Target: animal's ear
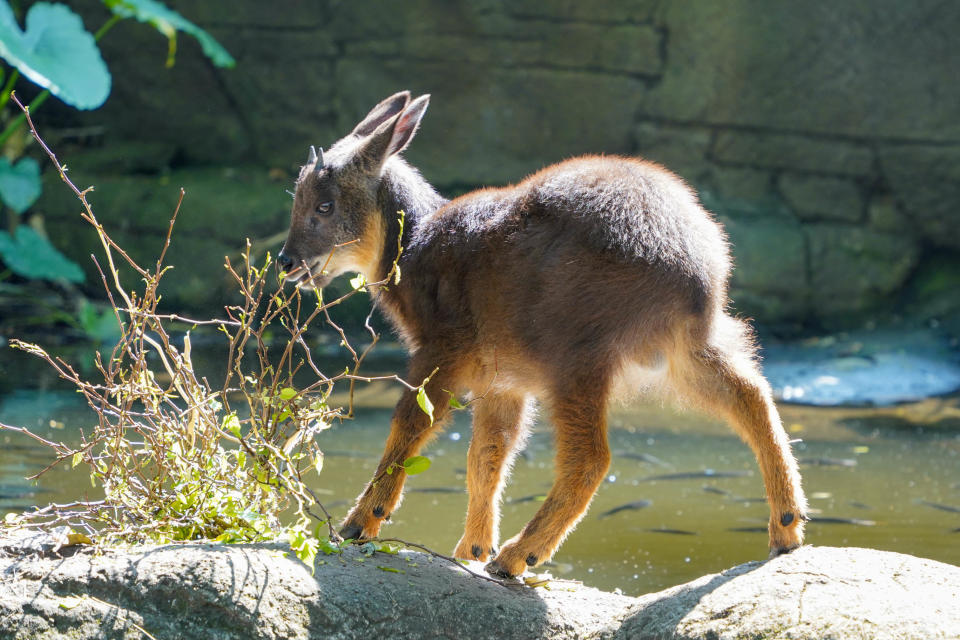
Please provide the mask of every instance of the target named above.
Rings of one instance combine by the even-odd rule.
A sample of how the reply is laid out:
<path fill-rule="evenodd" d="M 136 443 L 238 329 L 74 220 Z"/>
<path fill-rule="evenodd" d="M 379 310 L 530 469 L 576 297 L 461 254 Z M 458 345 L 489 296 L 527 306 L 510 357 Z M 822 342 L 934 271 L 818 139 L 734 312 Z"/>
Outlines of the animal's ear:
<path fill-rule="evenodd" d="M 358 150 L 358 155 L 365 167 L 371 170 L 378 170 L 389 157 L 405 149 L 413 138 L 429 103 L 430 95 L 423 95 L 413 101 L 398 115 L 382 124 L 363 142 Z"/>
<path fill-rule="evenodd" d="M 405 90 L 397 93 L 387 98 L 374 107 L 368 114 L 354 129 L 352 133 L 357 136 L 364 137 L 371 134 L 386 121 L 403 111 L 410 101 L 410 92 Z"/>
<path fill-rule="evenodd" d="M 402 113 L 396 123 L 386 157 L 400 152 L 407 147 L 414 136 L 429 104 L 430 94 L 425 94 L 412 101 Z"/>

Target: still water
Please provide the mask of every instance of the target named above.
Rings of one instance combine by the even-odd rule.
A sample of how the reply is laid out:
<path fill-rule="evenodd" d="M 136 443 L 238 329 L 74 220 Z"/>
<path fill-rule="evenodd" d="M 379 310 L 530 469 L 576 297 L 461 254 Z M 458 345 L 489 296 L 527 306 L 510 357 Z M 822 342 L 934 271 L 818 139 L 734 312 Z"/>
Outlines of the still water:
<path fill-rule="evenodd" d="M 642 404 L 612 408 L 610 442 L 615 458 L 589 512 L 544 571 L 600 588 L 635 595 L 663 588 L 767 555 L 766 523 L 768 515 L 761 479 L 751 452 L 725 425 L 698 415 Z M 884 409 L 824 409 L 780 404 L 782 416 L 801 461 L 804 484 L 815 520 L 807 525 L 807 542 L 818 545 L 859 546 L 909 553 L 960 566 L 960 398 L 955 397 Z M 467 497 L 464 491 L 466 454 L 470 436 L 469 415 L 459 411 L 447 429 L 425 452 L 434 463 L 428 471 L 409 479 L 404 503 L 381 534 L 421 543 L 448 554 L 461 535 Z M 378 382 L 362 391 L 357 417 L 320 434 L 326 464 L 314 487 L 334 517 L 341 518 L 376 466 L 387 431 L 392 405 L 400 391 L 396 386 Z M 5 389 L 0 397 L 0 423 L 31 427 L 46 437 L 69 442 L 94 419 L 78 395 L 22 368 L 27 365 L 4 354 Z M 44 449 L 18 434 L 0 432 L 0 513 L 80 497 L 92 488 L 81 470 L 55 469 L 33 484 L 23 478 L 42 469 L 51 459 Z M 506 493 L 501 531 L 504 539 L 516 533 L 535 512 L 552 479 L 551 426 L 539 421 L 522 457 L 517 460 Z"/>

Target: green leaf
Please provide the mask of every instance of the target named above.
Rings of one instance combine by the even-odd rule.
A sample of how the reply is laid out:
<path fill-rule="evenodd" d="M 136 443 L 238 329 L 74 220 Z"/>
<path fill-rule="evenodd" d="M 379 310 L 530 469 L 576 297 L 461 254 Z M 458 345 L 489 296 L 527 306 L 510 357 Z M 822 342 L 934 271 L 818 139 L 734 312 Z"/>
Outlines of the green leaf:
<path fill-rule="evenodd" d="M 235 412 L 230 414 L 223 419 L 222 427 L 238 438 L 241 438 L 241 427 L 239 419 Z"/>
<path fill-rule="evenodd" d="M 171 42 L 171 51 L 175 50 L 176 32 L 181 31 L 190 35 L 197 39 L 205 55 L 212 60 L 215 65 L 221 67 L 235 67 L 235 59 L 210 34 L 160 2 L 153 0 L 103 0 L 104 4 L 115 14 L 125 18 L 133 17 L 139 21 L 150 24 Z"/>
<path fill-rule="evenodd" d="M 415 475 L 426 471 L 431 466 L 431 462 L 426 456 L 414 456 L 404 460 L 403 465 L 405 472 L 409 475 Z"/>
<path fill-rule="evenodd" d="M 426 393 L 424 387 L 418 387 L 417 396 L 417 402 L 422 411 L 429 416 L 431 425 L 433 424 L 434 416 L 433 417 L 434 407 Z"/>
<path fill-rule="evenodd" d="M 341 546 L 330 541 L 328 537 L 324 536 L 325 537 L 319 537 L 318 544 L 319 549 L 328 555 L 334 554 L 338 554 L 342 552 Z"/>
<path fill-rule="evenodd" d="M 384 566 L 377 566 L 378 569 L 383 571 L 392 573 L 405 574 L 405 571 L 398 569 L 390 567 Z"/>
<path fill-rule="evenodd" d="M 72 462 L 71 467 L 74 468 L 82 461 L 82 452 L 77 451 L 72 457 Z"/>
<path fill-rule="evenodd" d="M 62 279 L 77 283 L 84 281 L 84 274 L 80 267 L 62 254 L 43 236 L 27 225 L 19 225 L 13 237 L 7 231 L 0 231 L 0 257 L 12 271 L 26 278 L 55 280 Z"/>
<path fill-rule="evenodd" d="M 22 213 L 32 205 L 40 195 L 42 188 L 39 164 L 32 158 L 23 158 L 13 165 L 6 157 L 0 157 L 0 199 L 18 214 Z"/>
<path fill-rule="evenodd" d="M 112 308 L 99 309 L 87 300 L 83 300 L 78 316 L 81 327 L 87 336 L 103 343 L 114 344 L 120 339 L 121 331 L 116 316 Z"/>
<path fill-rule="evenodd" d="M 288 387 L 282 389 L 279 393 L 279 397 L 284 401 L 288 401 L 292 399 L 296 396 L 298 392 L 295 389 Z"/>
<path fill-rule="evenodd" d="M 36 3 L 28 11 L 25 22 L 26 28 L 22 32 L 9 4 L 0 0 L 0 55 L 30 80 L 77 109 L 93 109 L 102 105 L 110 93 L 111 76 L 101 56 L 93 35 L 86 30 L 80 17 L 63 4 Z"/>
<path fill-rule="evenodd" d="M 456 397 L 452 392 L 447 392 L 450 393 L 449 406 L 453 409 L 458 410 L 465 409 L 466 405 L 462 404 Z"/>
<path fill-rule="evenodd" d="M 365 291 L 366 280 L 363 274 L 359 274 L 353 278 L 349 280 L 351 286 L 354 290 Z"/>

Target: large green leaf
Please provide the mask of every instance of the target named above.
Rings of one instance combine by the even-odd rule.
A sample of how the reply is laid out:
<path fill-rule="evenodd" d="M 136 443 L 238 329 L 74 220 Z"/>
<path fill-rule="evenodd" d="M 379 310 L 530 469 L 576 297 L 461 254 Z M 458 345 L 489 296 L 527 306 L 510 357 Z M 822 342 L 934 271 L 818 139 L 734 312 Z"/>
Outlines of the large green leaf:
<path fill-rule="evenodd" d="M 115 14 L 125 18 L 133 17 L 142 22 L 150 24 L 171 41 L 171 50 L 173 50 L 177 31 L 181 31 L 195 37 L 198 41 L 203 51 L 213 62 L 216 66 L 225 67 L 232 67 L 236 64 L 232 56 L 207 32 L 157 0 L 103 0 L 104 4 Z"/>
<path fill-rule="evenodd" d="M 42 189 L 39 164 L 32 158 L 22 158 L 15 164 L 11 164 L 7 158 L 0 156 L 0 199 L 18 214 L 22 213 L 34 203 L 40 195 Z"/>
<path fill-rule="evenodd" d="M 5 231 L 0 231 L 0 258 L 12 271 L 27 278 L 52 280 L 63 279 L 73 282 L 83 282 L 84 274 L 78 265 L 67 258 L 54 247 L 50 243 L 46 238 L 27 225 L 19 225 L 14 236 Z"/>
<path fill-rule="evenodd" d="M 111 77 L 92 34 L 85 30 L 82 19 L 64 5 L 39 2 L 32 6 L 26 16 L 25 30 L 21 30 L 7 1 L 0 0 L 0 56 L 14 66 L 26 77 L 77 109 L 92 109 L 101 106 L 110 93 Z"/>

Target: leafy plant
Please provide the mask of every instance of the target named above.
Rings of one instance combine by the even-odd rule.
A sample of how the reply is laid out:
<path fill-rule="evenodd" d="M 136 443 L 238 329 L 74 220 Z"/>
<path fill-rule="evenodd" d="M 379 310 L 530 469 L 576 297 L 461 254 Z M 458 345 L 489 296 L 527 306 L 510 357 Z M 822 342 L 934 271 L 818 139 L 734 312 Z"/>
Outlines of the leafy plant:
<path fill-rule="evenodd" d="M 113 16 L 94 34 L 86 30 L 80 17 L 63 4 L 43 2 L 34 3 L 26 13 L 25 25 L 22 30 L 8 1 L 0 0 L 0 55 L 12 68 L 0 69 L 0 82 L 6 81 L 0 97 L 0 112 L 7 106 L 10 94 L 21 74 L 43 90 L 29 105 L 35 111 L 51 94 L 78 110 L 96 109 L 105 102 L 111 90 L 112 78 L 96 43 L 120 20 L 130 18 L 149 24 L 169 40 L 168 66 L 173 64 L 178 32 L 182 31 L 196 38 L 207 56 L 219 67 L 233 67 L 235 62 L 228 52 L 208 33 L 156 0 L 102 0 Z M 19 219 L 39 197 L 42 188 L 37 160 L 22 156 L 29 135 L 23 130 L 23 116 L 6 117 L 7 123 L 0 136 L 5 157 L 0 157 L 0 199 L 10 209 L 8 230 L 0 235 L 0 257 L 12 272 L 24 277 L 75 282 L 83 282 L 83 271 L 50 244 L 46 237 L 21 223 Z M 27 259 L 38 252 L 46 262 L 41 266 L 37 258 Z"/>
<path fill-rule="evenodd" d="M 68 528 L 65 539 L 79 541 L 167 542 L 193 540 L 248 542 L 285 538 L 298 557 L 312 565 L 317 552 L 336 553 L 342 545 L 327 514 L 306 480 L 322 471 L 323 457 L 317 438 L 334 420 L 352 414 L 353 382 L 383 379 L 398 380 L 413 392 L 421 392 L 426 380 L 414 387 L 397 376 L 361 377 L 359 367 L 379 336 L 371 331 L 372 343 L 359 353 L 351 347 L 342 329 L 332 322 L 327 311 L 355 292 L 326 303 L 320 295 L 283 287 L 283 274 L 275 271 L 269 254 L 260 265 L 250 259 L 249 241 L 239 266 L 227 260 L 225 266 L 240 294 L 241 302 L 226 309 L 227 317 L 203 322 L 157 312 L 159 285 L 168 268 L 163 262 L 178 213 L 174 213 L 163 250 L 153 266 L 141 266 L 116 244 L 97 219 L 87 199 L 88 190 L 80 190 L 69 180 L 52 152 L 48 152 L 58 171 L 83 204 L 83 216 L 98 233 L 104 257 L 103 276 L 120 340 L 107 356 L 94 355 L 101 382 L 88 381 L 63 359 L 53 357 L 38 345 L 13 339 L 12 346 L 42 358 L 81 393 L 97 416 L 97 425 L 82 433 L 78 446 L 48 440 L 24 428 L 0 424 L 0 429 L 25 434 L 52 449 L 56 459 L 35 478 L 59 464 L 86 465 L 93 485 L 102 488 L 104 499 L 51 505 L 7 518 L 8 527 Z M 228 352 L 223 383 L 215 386 L 194 371 L 190 330 L 178 338 L 171 326 L 215 326 L 226 338 Z M 303 335 L 316 319 L 325 319 L 340 335 L 355 365 L 331 377 L 317 367 Z M 331 392 L 346 380 L 352 388 L 348 409 L 329 405 Z M 136 272 L 142 287 L 135 291 L 124 286 L 116 266 L 121 260 Z M 415 455 L 397 466 L 409 475 L 429 468 L 429 459 Z M 265 336 L 272 327 L 287 333 L 276 349 Z M 397 278 L 396 263 L 385 279 L 368 287 L 386 287 Z M 298 387 L 294 377 L 304 369 L 314 383 Z M 35 139 L 47 150 L 27 115 Z M 104 322 L 91 311 L 91 322 Z"/>

